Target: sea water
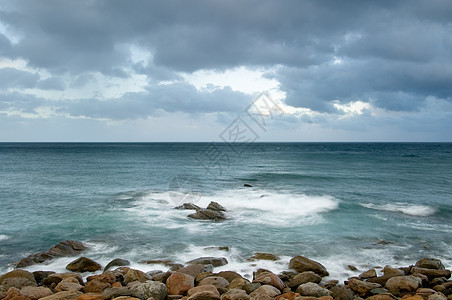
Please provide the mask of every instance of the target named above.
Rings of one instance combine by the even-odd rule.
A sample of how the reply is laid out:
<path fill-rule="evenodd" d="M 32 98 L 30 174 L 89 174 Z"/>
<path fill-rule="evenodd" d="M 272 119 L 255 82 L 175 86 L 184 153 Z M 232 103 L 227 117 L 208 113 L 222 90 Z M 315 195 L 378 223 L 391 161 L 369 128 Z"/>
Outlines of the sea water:
<path fill-rule="evenodd" d="M 452 268 L 452 144 L 444 143 L 258 143 L 238 145 L 230 144 L 184 143 L 0 143 L 0 273 L 10 270 L 18 260 L 30 254 L 46 250 L 64 239 L 80 240 L 90 247 L 85 255 L 104 265 L 114 258 L 129 259 L 133 267 L 146 271 L 169 268 L 163 265 L 146 265 L 145 260 L 169 259 L 179 264 L 201 256 L 219 256 L 228 258 L 229 264 L 214 270 L 234 270 L 249 278 L 258 266 L 277 272 L 287 269 L 290 258 L 297 255 L 307 256 L 324 264 L 334 279 L 344 279 L 372 267 L 406 266 L 423 257 L 439 257 L 447 267 Z M 193 202 L 204 208 L 211 201 L 216 201 L 226 208 L 227 221 L 219 222 L 193 220 L 186 217 L 193 211 L 173 209 L 184 202 Z M 29 271 L 50 270 L 61 272 L 74 256 L 28 267 Z M 269 252 L 280 256 L 277 261 L 248 262 L 254 252 Z M 357 267 L 359 271 L 350 271 L 348 264 Z M 227 246 L 230 250 L 220 250 L 214 246 Z"/>

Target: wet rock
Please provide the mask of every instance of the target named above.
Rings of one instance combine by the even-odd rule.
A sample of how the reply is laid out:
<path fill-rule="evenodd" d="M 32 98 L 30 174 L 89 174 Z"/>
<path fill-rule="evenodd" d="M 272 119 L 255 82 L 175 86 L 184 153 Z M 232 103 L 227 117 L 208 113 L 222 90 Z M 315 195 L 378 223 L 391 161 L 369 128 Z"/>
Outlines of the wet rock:
<path fill-rule="evenodd" d="M 221 296 L 221 300 L 249 300 L 250 298 L 250 297 L 244 290 L 240 289 L 231 289 Z"/>
<path fill-rule="evenodd" d="M 349 286 L 353 291 L 361 296 L 364 296 L 368 294 L 371 290 L 376 288 L 380 288 L 381 286 L 380 284 L 367 282 L 354 278 L 350 278 L 349 281 Z"/>
<path fill-rule="evenodd" d="M 291 287 L 295 287 L 308 282 L 319 283 L 321 282 L 321 277 L 312 271 L 305 271 L 307 272 L 303 272 L 291 277 L 289 281 L 289 286 Z"/>
<path fill-rule="evenodd" d="M 204 209 L 200 208 L 202 209 L 197 209 L 195 213 L 188 215 L 189 218 L 200 220 L 204 220 L 221 221 L 226 220 L 225 214 L 221 211 L 219 211 L 208 209 Z"/>
<path fill-rule="evenodd" d="M 223 206 L 216 202 L 212 201 L 211 201 L 207 207 L 208 211 L 210 208 L 210 210 L 219 211 L 226 211 L 226 210 Z"/>
<path fill-rule="evenodd" d="M 250 295 L 251 299 L 254 298 L 259 299 L 259 297 L 261 297 L 265 295 L 270 297 L 273 298 L 281 294 L 281 292 L 276 288 L 270 285 L 262 285 L 251 293 Z"/>
<path fill-rule="evenodd" d="M 228 285 L 228 289 L 237 289 L 246 290 L 246 286 L 248 286 L 252 283 L 250 281 L 244 278 L 240 277 L 241 278 L 236 278 Z"/>
<path fill-rule="evenodd" d="M 133 289 L 138 293 L 136 294 L 142 295 L 144 299 L 148 299 L 152 297 L 156 300 L 165 300 L 168 294 L 168 291 L 166 285 L 160 282 L 152 281 L 148 281 L 138 285 L 134 288 Z"/>
<path fill-rule="evenodd" d="M 296 292 L 303 296 L 320 297 L 329 295 L 329 291 L 326 289 L 315 283 L 309 282 L 308 283 L 302 284 L 297 288 Z"/>
<path fill-rule="evenodd" d="M 183 203 L 183 204 L 177 207 L 175 207 L 175 209 L 184 210 L 197 210 L 202 208 L 192 203 Z"/>
<path fill-rule="evenodd" d="M 415 266 L 420 268 L 431 269 L 441 270 L 445 270 L 445 268 L 441 261 L 441 260 L 433 258 L 423 258 L 416 262 Z"/>
<path fill-rule="evenodd" d="M 211 246 L 203 248 L 203 250 L 215 250 L 228 251 L 230 250 L 228 246 Z"/>
<path fill-rule="evenodd" d="M 31 300 L 35 300 L 48 296 L 53 295 L 53 293 L 49 288 L 45 287 L 40 287 L 26 286 L 21 289 L 20 292 L 21 295 L 31 299 Z"/>
<path fill-rule="evenodd" d="M 330 289 L 330 292 L 332 296 L 335 300 L 353 300 L 354 298 L 354 294 L 352 290 L 350 288 L 342 286 L 335 286 Z"/>
<path fill-rule="evenodd" d="M 97 293 L 102 294 L 105 289 L 110 288 L 112 283 L 106 282 L 101 281 L 97 279 L 93 279 L 93 280 L 88 281 L 85 286 L 84 291 L 86 293 Z"/>
<path fill-rule="evenodd" d="M 29 266 L 35 264 L 40 263 L 60 257 L 73 256 L 78 255 L 87 248 L 82 243 L 77 241 L 66 240 L 59 243 L 47 251 L 33 254 L 23 259 L 17 264 L 16 268 L 21 268 Z"/>
<path fill-rule="evenodd" d="M 211 276 L 203 279 L 199 284 L 199 286 L 206 285 L 212 285 L 216 287 L 217 288 L 227 288 L 230 283 L 224 278 L 223 277 L 215 276 Z"/>
<path fill-rule="evenodd" d="M 111 268 L 111 267 L 118 266 L 126 266 L 130 265 L 130 261 L 123 259 L 118 258 L 109 262 L 104 269 L 104 272 Z"/>
<path fill-rule="evenodd" d="M 352 271 L 358 271 L 358 270 L 355 266 L 351 265 L 347 265 L 348 269 Z"/>
<path fill-rule="evenodd" d="M 0 285 L 2 286 L 7 290 L 12 287 L 19 289 L 26 286 L 37 286 L 37 284 L 34 275 L 30 272 L 23 270 L 13 270 L 1 276 L 0 277 Z"/>
<path fill-rule="evenodd" d="M 181 273 L 174 273 L 167 279 L 166 284 L 168 290 L 168 294 L 171 295 L 182 295 L 188 291 L 190 289 L 194 287 L 194 277 L 187 274 Z"/>
<path fill-rule="evenodd" d="M 371 268 L 373 269 L 370 269 L 360 274 L 359 277 L 361 279 L 367 279 L 377 277 L 377 273 L 375 269 Z"/>
<path fill-rule="evenodd" d="M 440 270 L 423 268 L 417 267 L 412 267 L 410 271 L 412 274 L 417 273 L 425 275 L 431 280 L 434 278 L 439 277 L 451 278 L 451 271 L 449 270 Z"/>
<path fill-rule="evenodd" d="M 32 273 L 35 278 L 36 281 L 38 285 L 42 285 L 43 284 L 43 280 L 45 280 L 49 275 L 54 274 L 56 273 L 52 271 L 36 271 Z"/>
<path fill-rule="evenodd" d="M 402 295 L 407 293 L 414 292 L 421 286 L 422 282 L 420 278 L 412 276 L 398 276 L 396 277 L 391 278 L 386 282 L 385 286 L 393 295 L 398 296 Z"/>
<path fill-rule="evenodd" d="M 133 269 L 129 269 L 129 270 L 124 277 L 124 282 L 128 283 L 136 281 L 143 282 L 145 282 L 152 279 L 150 276 L 143 272 L 139 270 Z"/>
<path fill-rule="evenodd" d="M 83 294 L 82 292 L 78 291 L 62 291 L 46 297 L 40 298 L 42 300 L 76 300 L 79 296 Z"/>
<path fill-rule="evenodd" d="M 308 258 L 301 256 L 296 256 L 290 260 L 289 267 L 290 268 L 300 273 L 307 271 L 312 271 L 321 276 L 328 276 L 329 274 L 324 266 L 318 262 L 312 260 Z"/>
<path fill-rule="evenodd" d="M 280 290 L 282 290 L 285 286 L 285 285 L 281 279 L 275 274 L 274 273 L 265 271 L 266 272 L 261 272 L 256 275 L 253 281 L 254 282 L 260 283 L 263 285 L 270 285 L 275 287 Z"/>
<path fill-rule="evenodd" d="M 228 264 L 228 262 L 226 258 L 222 257 L 202 257 L 186 262 L 186 263 L 191 265 L 196 264 L 206 265 L 210 264 L 215 267 L 222 266 Z"/>
<path fill-rule="evenodd" d="M 164 283 L 166 283 L 166 280 L 171 276 L 172 272 L 168 271 L 164 273 L 163 272 L 158 274 L 155 274 L 153 277 L 154 280 L 157 281 Z"/>
<path fill-rule="evenodd" d="M 101 265 L 94 261 L 86 257 L 81 257 L 73 261 L 66 266 L 66 269 L 75 272 L 81 272 L 79 273 L 88 272 L 94 272 L 102 269 Z"/>
<path fill-rule="evenodd" d="M 327 281 L 323 283 L 322 284 L 323 287 L 329 289 L 330 289 L 338 284 L 339 281 L 337 280 L 331 280 Z"/>
<path fill-rule="evenodd" d="M 405 275 L 405 272 L 402 270 L 398 268 L 393 268 L 389 266 L 385 266 L 383 270 L 384 275 L 390 276 L 391 275 L 397 276 L 401 276 Z"/>
<path fill-rule="evenodd" d="M 403 276 L 402 275 L 394 273 L 392 274 L 391 274 L 375 277 L 370 278 L 366 280 L 368 282 L 377 283 L 381 285 L 385 285 L 387 281 L 391 278 L 399 276 Z"/>
<path fill-rule="evenodd" d="M 81 291 L 83 288 L 83 286 L 79 283 L 77 279 L 73 278 L 65 278 L 65 279 L 58 283 L 58 284 L 55 288 L 55 289 L 57 292 L 66 291 Z"/>
<path fill-rule="evenodd" d="M 277 255 L 270 253 L 255 252 L 248 260 L 249 261 L 264 260 L 268 260 L 275 261 L 279 259 L 279 258 Z"/>
<path fill-rule="evenodd" d="M 242 186 L 247 187 L 254 187 L 250 184 L 246 183 Z"/>
<path fill-rule="evenodd" d="M 111 272 L 107 272 L 99 275 L 95 275 L 87 277 L 87 282 L 95 280 L 107 283 L 112 284 L 117 281 L 117 274 Z M 121 276 L 119 277 L 122 277 L 122 273 Z"/>

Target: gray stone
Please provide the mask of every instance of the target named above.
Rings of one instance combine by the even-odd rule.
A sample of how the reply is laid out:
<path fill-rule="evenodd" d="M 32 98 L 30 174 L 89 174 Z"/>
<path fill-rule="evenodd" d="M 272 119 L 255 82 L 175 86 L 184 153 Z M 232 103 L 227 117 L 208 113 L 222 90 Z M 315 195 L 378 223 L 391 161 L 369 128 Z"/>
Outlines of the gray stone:
<path fill-rule="evenodd" d="M 66 268 L 67 269 L 74 272 L 82 272 L 80 273 L 87 272 L 94 272 L 102 269 L 101 265 L 94 261 L 86 257 L 80 257 L 67 265 Z"/>
<path fill-rule="evenodd" d="M 226 258 L 222 257 L 202 257 L 186 262 L 186 263 L 191 265 L 196 264 L 206 265 L 210 264 L 215 267 L 222 266 L 228 264 L 228 262 Z"/>
<path fill-rule="evenodd" d="M 197 209 L 195 213 L 188 215 L 189 218 L 200 220 L 204 220 L 221 221 L 226 220 L 225 214 L 221 211 L 219 211 L 208 209 L 204 209 L 200 208 L 202 209 Z"/>
<path fill-rule="evenodd" d="M 329 295 L 329 291 L 326 289 L 315 283 L 309 282 L 307 283 L 302 284 L 297 288 L 296 292 L 303 296 L 320 297 Z"/>
<path fill-rule="evenodd" d="M 145 282 L 140 284 L 133 288 L 133 290 L 137 292 L 138 295 L 143 295 L 144 299 L 148 299 L 152 297 L 156 300 L 165 300 L 168 294 L 168 291 L 166 285 L 160 282 L 152 281 L 147 281 Z"/>
<path fill-rule="evenodd" d="M 251 298 L 255 298 L 257 296 L 261 296 L 266 295 L 273 298 L 281 294 L 281 292 L 276 288 L 270 285 L 262 285 L 251 293 L 250 296 Z"/>
<path fill-rule="evenodd" d="M 441 260 L 433 258 L 423 258 L 416 262 L 415 266 L 421 268 L 432 269 L 441 270 L 445 270 L 445 268 L 441 261 Z"/>
<path fill-rule="evenodd" d="M 414 276 L 399 276 L 391 278 L 386 282 L 385 286 L 389 291 L 391 293 L 396 296 L 399 296 L 406 293 L 414 292 L 421 286 L 422 282 L 423 281 L 419 278 Z"/>
<path fill-rule="evenodd" d="M 118 258 L 109 262 L 104 269 L 104 272 L 111 268 L 111 267 L 116 266 L 126 266 L 130 265 L 130 261 L 123 259 Z"/>
<path fill-rule="evenodd" d="M 295 287 L 308 282 L 319 283 L 321 282 L 321 277 L 312 271 L 305 271 L 307 272 L 303 272 L 291 277 L 289 281 L 289 286 L 291 287 Z"/>

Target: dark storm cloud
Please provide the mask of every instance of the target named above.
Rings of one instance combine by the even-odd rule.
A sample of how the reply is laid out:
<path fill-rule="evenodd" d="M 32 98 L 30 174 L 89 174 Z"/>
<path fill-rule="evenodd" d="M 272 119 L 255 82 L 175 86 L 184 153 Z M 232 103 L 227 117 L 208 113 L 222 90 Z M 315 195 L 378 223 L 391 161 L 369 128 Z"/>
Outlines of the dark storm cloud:
<path fill-rule="evenodd" d="M 263 67 L 279 66 L 272 76 L 281 82 L 281 89 L 287 93 L 287 104 L 327 112 L 335 112 L 333 101 L 346 102 L 359 100 L 369 102 L 386 110 L 415 111 L 424 105 L 428 95 L 452 101 L 452 3 L 448 0 L 420 1 L 337 1 L 333 0 L 313 1 L 271 1 L 267 0 L 235 1 L 65 1 L 55 0 L 37 1 L 15 0 L 2 7 L 1 20 L 22 38 L 13 45 L 5 36 L 0 36 L 0 52 L 12 58 L 22 57 L 32 66 L 45 69 L 54 74 L 69 74 L 76 79 L 70 86 L 81 86 L 89 77 L 86 72 L 98 72 L 117 77 L 128 77 L 122 67 L 129 67 L 156 80 L 172 80 L 178 77 L 177 72 L 191 72 L 202 69 L 226 69 L 240 66 Z M 167 86 L 155 87 L 161 95 L 153 98 L 151 108 L 159 107 L 166 110 L 208 111 L 225 110 L 222 95 L 201 93 L 183 84 Z M 140 106 L 149 103 L 137 95 L 130 95 L 122 101 L 112 99 L 112 106 L 118 115 L 141 115 Z M 151 62 L 147 65 L 131 62 L 129 47 L 132 43 L 151 52 Z M 97 101 L 91 101 L 72 107 L 86 113 L 92 108 L 94 114 L 105 111 Z M 33 78 L 25 76 L 22 86 L 34 85 Z M 335 59 L 343 63 L 332 64 Z"/>

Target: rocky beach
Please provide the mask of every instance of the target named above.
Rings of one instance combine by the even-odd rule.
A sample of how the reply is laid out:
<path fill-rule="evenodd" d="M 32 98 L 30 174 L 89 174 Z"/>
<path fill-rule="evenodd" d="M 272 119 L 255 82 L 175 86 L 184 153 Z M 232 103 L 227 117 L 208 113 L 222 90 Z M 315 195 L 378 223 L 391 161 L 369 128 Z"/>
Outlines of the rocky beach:
<path fill-rule="evenodd" d="M 255 253 L 249 260 L 255 262 L 256 268 L 251 277 L 232 271 L 213 272 L 216 267 L 228 265 L 228 260 L 223 257 L 201 257 L 182 264 L 174 263 L 170 260 L 148 260 L 143 263 L 151 264 L 166 265 L 168 269 L 145 272 L 130 267 L 130 261 L 121 258 L 114 259 L 104 266 L 82 254 L 88 247 L 79 241 L 66 240 L 43 252 L 33 254 L 24 258 L 16 264 L 14 270 L 0 276 L 0 299 L 11 300 L 35 300 L 39 299 L 52 300 L 96 300 L 109 299 L 124 300 L 145 299 L 163 300 L 178 299 L 201 300 L 261 300 L 271 299 L 284 300 L 357 300 L 361 299 L 380 300 L 452 300 L 452 288 L 451 273 L 438 258 L 421 258 L 412 265 L 399 268 L 388 266 L 376 266 L 342 282 L 328 277 L 329 272 L 321 263 L 300 255 L 292 258 L 284 271 L 277 274 L 270 270 L 259 268 L 259 264 L 267 260 L 275 260 L 277 256 L 271 253 Z M 39 264 L 64 256 L 76 258 L 66 266 L 67 272 L 61 273 L 43 270 L 31 272 L 22 269 L 32 265 Z M 349 268 L 356 271 L 356 267 L 350 264 Z"/>

